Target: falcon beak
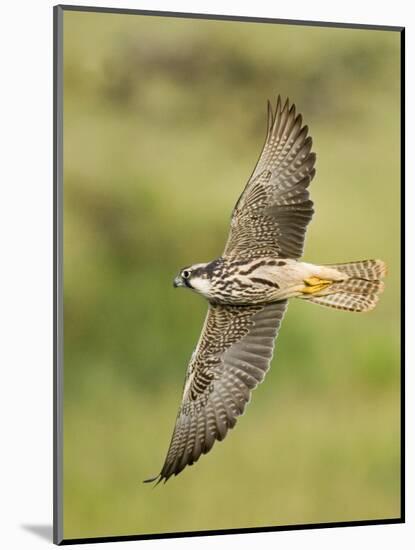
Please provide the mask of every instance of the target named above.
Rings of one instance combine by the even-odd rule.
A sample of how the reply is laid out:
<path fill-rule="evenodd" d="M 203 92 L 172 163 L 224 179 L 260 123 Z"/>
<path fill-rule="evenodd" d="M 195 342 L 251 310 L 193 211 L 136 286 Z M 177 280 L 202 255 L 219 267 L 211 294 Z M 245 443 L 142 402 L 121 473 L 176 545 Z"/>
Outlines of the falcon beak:
<path fill-rule="evenodd" d="M 173 284 L 174 288 L 181 287 L 182 287 L 186 286 L 181 277 L 178 276 L 174 279 Z"/>

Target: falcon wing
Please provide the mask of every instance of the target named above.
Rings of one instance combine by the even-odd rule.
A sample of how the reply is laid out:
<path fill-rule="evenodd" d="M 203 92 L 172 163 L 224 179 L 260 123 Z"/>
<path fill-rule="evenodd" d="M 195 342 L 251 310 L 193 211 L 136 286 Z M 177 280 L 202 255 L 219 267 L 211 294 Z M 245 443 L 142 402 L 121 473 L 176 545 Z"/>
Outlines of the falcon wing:
<path fill-rule="evenodd" d="M 263 379 L 269 367 L 273 352 L 274 342 L 288 302 L 284 300 L 273 304 L 248 306 L 226 306 L 210 304 L 202 333 L 187 370 L 181 405 L 177 417 L 172 438 L 165 462 L 159 475 L 146 481 L 166 481 L 173 475 L 180 473 L 187 465 L 191 465 L 199 459 L 200 455 L 209 452 L 216 440 L 223 440 L 229 429 L 234 427 L 238 416 L 242 414 L 250 398 L 250 393 Z"/>
<path fill-rule="evenodd" d="M 315 173 L 314 167 L 316 156 L 311 152 L 312 138 L 307 136 L 309 127 L 302 125 L 302 118 L 300 114 L 296 115 L 295 105 L 289 106 L 288 98 L 283 107 L 279 96 L 274 114 L 268 101 L 268 126 L 266 140 L 261 154 L 253 173 L 235 206 L 232 215 L 230 232 L 223 256 L 258 257 L 268 255 L 287 258 L 299 258 L 302 254 L 306 228 L 313 215 L 313 205 L 307 189 Z"/>

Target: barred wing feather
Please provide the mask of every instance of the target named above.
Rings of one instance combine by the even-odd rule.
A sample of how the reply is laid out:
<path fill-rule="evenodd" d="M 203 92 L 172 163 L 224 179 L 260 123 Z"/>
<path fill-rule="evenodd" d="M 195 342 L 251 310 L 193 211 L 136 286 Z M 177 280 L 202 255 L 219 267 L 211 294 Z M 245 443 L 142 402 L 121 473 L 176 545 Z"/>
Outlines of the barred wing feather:
<path fill-rule="evenodd" d="M 308 135 L 308 127 L 302 125 L 302 116 L 296 113 L 295 104 L 290 107 L 288 99 L 283 106 L 279 96 L 274 114 L 268 102 L 268 126 L 265 144 L 253 173 L 233 210 L 230 232 L 223 256 L 258 257 L 267 255 L 297 259 L 302 255 L 306 229 L 313 215 L 313 204 L 309 197 L 308 187 L 315 174 L 314 166 L 316 157 L 312 150 L 312 139 Z"/>
<path fill-rule="evenodd" d="M 286 300 L 272 304 L 249 306 L 226 306 L 210 304 L 204 326 L 198 344 L 187 369 L 181 404 L 176 421 L 172 438 L 165 462 L 159 475 L 146 481 L 167 481 L 172 475 L 176 475 L 186 467 L 197 461 L 201 455 L 209 452 L 216 440 L 223 440 L 229 429 L 234 427 L 237 417 L 241 415 L 250 399 L 251 392 L 263 379 L 269 367 L 273 352 L 274 344 L 287 304 Z"/>

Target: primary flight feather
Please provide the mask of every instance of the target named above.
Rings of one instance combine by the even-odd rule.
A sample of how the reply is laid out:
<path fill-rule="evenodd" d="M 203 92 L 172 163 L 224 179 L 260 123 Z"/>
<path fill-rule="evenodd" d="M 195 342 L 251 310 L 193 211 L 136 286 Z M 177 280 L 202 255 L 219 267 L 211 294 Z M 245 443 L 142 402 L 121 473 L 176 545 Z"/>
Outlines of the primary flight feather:
<path fill-rule="evenodd" d="M 294 106 L 278 97 L 275 112 L 268 101 L 268 124 L 265 144 L 254 171 L 233 210 L 229 236 L 223 254 L 212 262 L 184 267 L 174 281 L 174 286 L 186 287 L 202 295 L 208 300 L 209 306 L 202 332 L 187 369 L 182 398 L 167 456 L 160 473 L 147 481 L 166 481 L 210 451 L 215 441 L 223 439 L 244 411 L 253 390 L 264 378 L 273 355 L 274 343 L 290 297 L 296 297 L 342 310 L 361 312 L 373 309 L 383 288 L 382 278 L 385 274 L 385 264 L 379 259 L 321 266 L 298 261 L 303 251 L 306 228 L 313 215 L 313 204 L 309 197 L 308 187 L 315 174 L 316 157 L 312 150 L 312 140 Z"/>

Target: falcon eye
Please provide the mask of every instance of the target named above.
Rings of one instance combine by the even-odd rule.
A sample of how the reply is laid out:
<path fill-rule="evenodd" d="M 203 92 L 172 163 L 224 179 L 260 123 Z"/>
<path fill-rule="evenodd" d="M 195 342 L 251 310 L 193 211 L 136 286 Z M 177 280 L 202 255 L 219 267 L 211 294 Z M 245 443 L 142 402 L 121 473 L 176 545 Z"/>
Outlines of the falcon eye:
<path fill-rule="evenodd" d="M 184 279 L 188 279 L 189 278 L 191 273 L 190 270 L 183 270 L 182 272 L 182 276 Z"/>

